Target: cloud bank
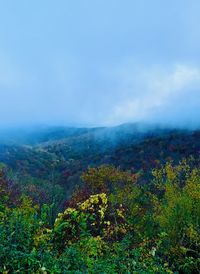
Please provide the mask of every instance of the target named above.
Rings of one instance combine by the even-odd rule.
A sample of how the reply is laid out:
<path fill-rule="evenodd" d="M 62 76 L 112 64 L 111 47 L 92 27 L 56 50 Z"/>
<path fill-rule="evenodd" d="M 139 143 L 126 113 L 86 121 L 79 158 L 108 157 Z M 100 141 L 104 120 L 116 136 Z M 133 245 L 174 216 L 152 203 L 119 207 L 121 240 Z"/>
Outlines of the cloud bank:
<path fill-rule="evenodd" d="M 144 1 L 140 0 L 109 1 L 105 0 L 98 1 L 86 0 L 68 1 L 62 0 L 58 3 L 52 0 L 16 1 L 12 0 L 1 3 L 0 16 L 0 126 L 7 126 L 41 124 L 80 126 L 107 126 L 130 122 L 143 122 L 169 124 L 177 126 L 200 126 L 200 33 L 199 0 L 193 0 L 189 2 L 185 0 L 169 0 L 164 2 L 159 0 Z"/>
<path fill-rule="evenodd" d="M 114 105 L 108 118 L 108 124 L 115 124 L 134 121 L 139 122 L 153 122 L 176 125 L 179 123 L 182 125 L 186 125 L 189 123 L 200 125 L 200 69 L 198 68 L 182 64 L 177 64 L 172 66 L 167 70 L 159 66 L 144 70 L 135 72 L 133 69 L 132 78 L 126 81 L 124 72 L 122 75 L 122 81 L 124 84 L 124 89 L 122 88 L 121 92 L 124 93 L 125 98 L 120 100 L 121 101 Z M 129 80 L 129 88 L 127 92 L 126 85 Z M 130 75 L 130 71 L 126 71 L 126 75 Z"/>

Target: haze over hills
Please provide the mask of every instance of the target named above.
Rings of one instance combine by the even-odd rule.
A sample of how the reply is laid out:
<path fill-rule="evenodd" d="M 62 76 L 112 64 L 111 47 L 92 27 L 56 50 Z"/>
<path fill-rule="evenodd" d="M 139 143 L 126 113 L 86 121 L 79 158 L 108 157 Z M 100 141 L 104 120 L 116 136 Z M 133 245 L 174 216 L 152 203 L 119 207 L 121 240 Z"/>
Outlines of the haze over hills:
<path fill-rule="evenodd" d="M 144 176 L 148 177 L 152 168 L 156 167 L 157 161 L 162 164 L 169 160 L 174 160 L 176 163 L 184 157 L 192 156 L 198 158 L 200 151 L 200 130 L 193 130 L 166 128 L 155 125 L 133 124 L 124 124 L 116 127 L 98 128 L 46 127 L 5 131 L 0 136 L 0 162 L 4 163 L 14 171 L 21 180 L 27 182 L 27 177 L 48 181 L 53 167 L 56 183 L 64 188 L 64 192 L 71 196 L 72 191 L 75 186 L 80 184 L 80 174 L 90 166 L 96 166 L 104 164 L 109 164 L 126 169 L 134 170 L 134 172 L 146 172 Z M 41 185 L 46 185 L 44 181 Z"/>
<path fill-rule="evenodd" d="M 17 127 L 19 126 L 4 128 L 0 128 L 0 144 L 21 145 L 35 145 L 48 142 L 59 141 L 63 142 L 67 139 L 74 137 L 83 136 L 90 138 L 94 138 L 96 141 L 105 139 L 106 142 L 110 142 L 113 141 L 114 143 L 129 137 L 133 140 L 144 137 L 146 135 L 155 135 L 162 134 L 167 132 L 172 131 L 177 129 L 177 127 L 167 126 L 161 124 L 139 123 L 128 123 L 117 126 L 109 127 L 79 127 L 57 126 L 47 126 L 49 125 L 42 126 L 38 125 L 34 126 L 25 126 Z M 186 127 L 181 127 L 178 129 L 184 131 L 191 130 L 192 132 L 192 128 Z"/>

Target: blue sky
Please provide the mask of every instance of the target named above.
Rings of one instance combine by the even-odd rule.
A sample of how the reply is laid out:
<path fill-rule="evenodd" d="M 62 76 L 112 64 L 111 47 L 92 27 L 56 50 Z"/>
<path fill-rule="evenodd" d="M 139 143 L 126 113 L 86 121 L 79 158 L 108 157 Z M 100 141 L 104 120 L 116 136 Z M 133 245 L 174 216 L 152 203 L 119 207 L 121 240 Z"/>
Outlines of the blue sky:
<path fill-rule="evenodd" d="M 199 125 L 200 118 L 200 0 L 194 0 L 94 0 L 5 0 L 0 0 L 0 125 L 47 124 L 80 125 L 92 126 L 105 125 L 114 125 L 127 122 L 161 122 L 165 124 L 185 125 L 190 124 Z"/>

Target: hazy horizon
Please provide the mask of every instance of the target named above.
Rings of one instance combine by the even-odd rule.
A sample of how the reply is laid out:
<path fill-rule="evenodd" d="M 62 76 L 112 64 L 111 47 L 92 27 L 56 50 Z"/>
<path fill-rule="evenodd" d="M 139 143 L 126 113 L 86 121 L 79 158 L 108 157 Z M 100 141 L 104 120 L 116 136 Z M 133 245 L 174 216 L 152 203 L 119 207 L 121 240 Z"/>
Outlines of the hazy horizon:
<path fill-rule="evenodd" d="M 146 123 L 182 127 L 200 127 L 200 19 L 199 15 L 200 7 L 200 2 L 196 0 L 186 1 L 182 0 L 162 2 L 158 0 L 147 1 L 141 0 L 79 1 L 58 1 L 48 0 L 40 1 L 11 0 L 0 2 L 0 128 L 26 126 L 49 125 L 85 127 L 108 126 L 113 126 L 125 123 Z"/>

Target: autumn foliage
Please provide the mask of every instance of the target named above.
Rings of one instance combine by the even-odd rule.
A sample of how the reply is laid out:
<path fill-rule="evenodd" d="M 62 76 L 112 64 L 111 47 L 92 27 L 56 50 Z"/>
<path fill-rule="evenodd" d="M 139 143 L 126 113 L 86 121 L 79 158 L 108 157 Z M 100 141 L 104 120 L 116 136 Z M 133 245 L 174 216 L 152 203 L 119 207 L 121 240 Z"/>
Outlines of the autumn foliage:
<path fill-rule="evenodd" d="M 81 176 L 82 184 L 72 196 L 63 212 L 58 214 L 52 224 L 51 205 L 45 204 L 39 205 L 18 190 L 6 175 L 5 169 L 1 170 L 0 179 L 0 273 L 7 273 L 198 273 L 200 264 L 200 168 L 192 159 L 182 161 L 176 165 L 170 162 L 152 171 L 152 179 L 145 184 L 140 184 L 139 173 L 135 174 L 129 171 L 123 171 L 113 166 L 105 165 L 94 168 L 90 168 Z"/>

